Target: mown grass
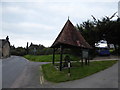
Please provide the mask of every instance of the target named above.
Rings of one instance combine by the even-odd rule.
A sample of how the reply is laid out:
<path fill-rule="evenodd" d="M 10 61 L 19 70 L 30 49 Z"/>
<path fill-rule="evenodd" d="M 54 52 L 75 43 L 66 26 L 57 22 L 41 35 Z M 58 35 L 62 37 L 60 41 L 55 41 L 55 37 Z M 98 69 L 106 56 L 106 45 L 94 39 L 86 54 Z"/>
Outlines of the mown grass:
<path fill-rule="evenodd" d="M 41 56 L 33 55 L 26 55 L 23 57 L 31 61 L 40 62 L 51 62 L 52 61 L 52 57 L 54 56 L 50 55 L 39 55 Z M 69 55 L 72 61 L 76 61 L 81 59 L 80 58 L 76 56 L 70 55 Z M 55 61 L 60 61 L 60 55 L 56 54 L 58 55 L 55 55 Z M 63 56 L 63 60 L 64 58 L 66 54 L 64 54 Z"/>
<path fill-rule="evenodd" d="M 49 81 L 58 83 L 61 82 L 69 81 L 83 78 L 84 77 L 88 76 L 95 73 L 105 69 L 111 66 L 117 62 L 118 61 L 112 60 L 114 61 L 98 61 L 90 62 L 90 63 L 89 67 L 88 65 L 84 65 L 82 68 L 80 61 L 79 63 L 77 62 L 72 63 L 72 66 L 70 70 L 71 74 L 71 76 L 68 76 L 68 69 L 64 69 L 61 71 L 57 70 L 52 64 L 48 64 L 42 65 L 42 69 L 44 76 L 45 79 Z"/>

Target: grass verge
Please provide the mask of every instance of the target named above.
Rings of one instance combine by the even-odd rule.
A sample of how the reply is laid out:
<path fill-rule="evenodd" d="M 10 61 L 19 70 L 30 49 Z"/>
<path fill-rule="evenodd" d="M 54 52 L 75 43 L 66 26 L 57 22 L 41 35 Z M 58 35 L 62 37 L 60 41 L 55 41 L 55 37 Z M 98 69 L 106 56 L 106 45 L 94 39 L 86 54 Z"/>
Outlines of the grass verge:
<path fill-rule="evenodd" d="M 71 76 L 68 76 L 68 69 L 64 69 L 61 71 L 57 70 L 52 64 L 48 64 L 42 65 L 43 75 L 44 73 L 44 78 L 49 81 L 57 83 L 62 82 L 74 80 L 83 78 L 84 77 L 88 76 L 95 73 L 105 69 L 111 66 L 117 62 L 118 61 L 113 60 L 111 61 L 98 61 L 90 62 L 90 65 L 88 66 L 84 65 L 83 68 L 80 63 L 77 62 L 73 63 L 72 62 L 72 67 L 70 71 L 71 72 Z"/>
<path fill-rule="evenodd" d="M 40 62 L 51 62 L 52 60 L 52 55 L 43 55 L 39 56 L 35 55 L 26 55 L 23 57 L 31 61 Z M 80 58 L 76 56 L 70 55 L 71 60 L 74 61 L 80 60 Z M 60 61 L 60 55 L 56 54 L 58 55 L 55 55 L 55 61 Z M 63 57 L 64 58 L 66 54 L 64 54 Z"/>

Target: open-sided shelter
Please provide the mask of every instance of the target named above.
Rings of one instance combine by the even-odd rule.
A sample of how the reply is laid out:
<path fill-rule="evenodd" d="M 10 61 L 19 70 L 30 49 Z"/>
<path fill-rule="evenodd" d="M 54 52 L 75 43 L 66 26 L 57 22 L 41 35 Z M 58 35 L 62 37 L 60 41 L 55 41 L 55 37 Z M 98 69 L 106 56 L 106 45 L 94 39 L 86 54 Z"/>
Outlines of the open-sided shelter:
<path fill-rule="evenodd" d="M 92 47 L 86 42 L 86 41 L 81 34 L 74 26 L 69 19 L 68 19 L 66 23 L 62 29 L 58 36 L 52 45 L 51 48 L 53 48 L 53 63 L 54 65 L 55 56 L 55 52 L 59 47 L 60 49 L 60 72 L 62 69 L 62 59 L 63 49 L 66 48 L 84 48 L 88 49 Z"/>

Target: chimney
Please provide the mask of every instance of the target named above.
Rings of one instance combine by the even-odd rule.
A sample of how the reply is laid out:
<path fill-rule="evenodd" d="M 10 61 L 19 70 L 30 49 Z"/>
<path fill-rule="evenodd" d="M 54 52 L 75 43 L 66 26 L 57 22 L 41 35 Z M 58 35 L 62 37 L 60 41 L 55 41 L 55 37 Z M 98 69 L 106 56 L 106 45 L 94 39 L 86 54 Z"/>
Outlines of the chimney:
<path fill-rule="evenodd" d="M 9 37 L 7 35 L 6 40 L 9 41 Z"/>

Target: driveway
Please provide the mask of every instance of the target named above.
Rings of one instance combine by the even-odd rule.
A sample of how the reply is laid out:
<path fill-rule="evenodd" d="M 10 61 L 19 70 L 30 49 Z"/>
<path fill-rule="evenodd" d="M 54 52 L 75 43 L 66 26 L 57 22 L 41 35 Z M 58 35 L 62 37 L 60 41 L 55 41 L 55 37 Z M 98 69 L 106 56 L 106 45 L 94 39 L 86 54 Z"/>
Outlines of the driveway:
<path fill-rule="evenodd" d="M 2 61 L 2 80 L 3 88 L 118 88 L 118 63 L 115 64 L 111 67 L 107 69 L 92 75 L 84 78 L 82 79 L 67 82 L 59 83 L 52 83 L 45 80 L 44 79 L 40 70 L 40 66 L 43 64 L 45 64 L 48 62 L 31 62 L 27 60 L 22 57 L 16 56 L 11 56 L 10 58 L 4 59 Z"/>

